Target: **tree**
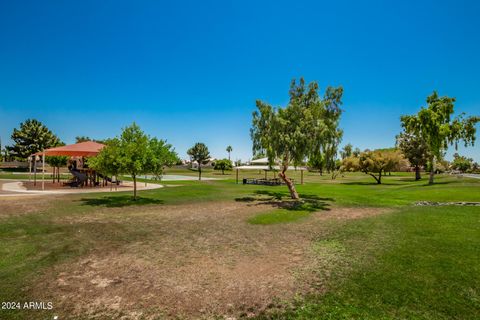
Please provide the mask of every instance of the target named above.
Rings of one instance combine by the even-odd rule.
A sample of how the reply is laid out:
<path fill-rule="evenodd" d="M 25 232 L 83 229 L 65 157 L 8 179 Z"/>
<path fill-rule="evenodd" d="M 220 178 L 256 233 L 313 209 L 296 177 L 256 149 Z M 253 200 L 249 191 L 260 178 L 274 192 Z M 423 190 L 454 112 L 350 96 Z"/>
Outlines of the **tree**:
<path fill-rule="evenodd" d="M 77 136 L 75 137 L 76 143 L 79 143 L 89 141 L 93 141 L 90 137 L 86 136 Z"/>
<path fill-rule="evenodd" d="M 400 157 L 399 156 L 398 151 L 384 150 L 376 150 L 374 151 L 366 151 L 360 154 L 359 158 L 351 157 L 344 159 L 343 165 L 345 169 L 350 171 L 357 170 L 365 173 L 371 176 L 376 180 L 377 184 L 381 184 L 382 174 L 386 172 L 391 171 L 398 165 Z"/>
<path fill-rule="evenodd" d="M 361 151 L 358 147 L 354 149 L 352 153 L 353 156 L 355 157 L 359 157 L 359 156 L 361 152 Z"/>
<path fill-rule="evenodd" d="M 161 179 L 165 167 L 170 167 L 176 164 L 179 160 L 178 156 L 173 148 L 171 144 L 169 144 L 164 140 L 153 138 L 149 140 L 149 151 L 150 158 L 148 162 L 148 172 L 153 174 L 157 179 Z"/>
<path fill-rule="evenodd" d="M 316 153 L 310 157 L 307 163 L 307 166 L 311 169 L 317 170 L 319 171 L 319 175 L 322 176 L 323 175 L 323 171 L 325 168 L 325 160 L 324 155 L 320 153 Z"/>
<path fill-rule="evenodd" d="M 471 170 L 473 166 L 474 162 L 472 158 L 468 158 L 464 156 L 461 156 L 457 153 L 453 154 L 454 159 L 451 165 L 451 169 L 457 170 L 463 173 L 464 173 Z"/>
<path fill-rule="evenodd" d="M 342 160 L 346 158 L 351 156 L 353 151 L 353 146 L 350 144 L 346 144 L 340 152 Z"/>
<path fill-rule="evenodd" d="M 231 160 L 227 159 L 220 159 L 222 160 L 217 160 L 215 163 L 214 169 L 217 170 L 221 170 L 223 175 L 225 170 L 231 170 L 233 167 Z"/>
<path fill-rule="evenodd" d="M 227 146 L 226 150 L 228 153 L 228 160 L 230 160 L 230 154 L 233 150 L 233 149 L 230 145 L 228 146 Z"/>
<path fill-rule="evenodd" d="M 422 107 L 418 114 L 414 115 L 405 115 L 401 117 L 402 125 L 405 131 L 414 135 L 422 138 L 428 150 L 430 171 L 429 185 L 434 183 L 435 164 L 436 160 L 440 159 L 443 153 L 447 149 L 449 145 L 455 145 L 456 149 L 459 142 L 463 141 L 466 147 L 470 145 L 474 146 L 476 130 L 475 124 L 480 121 L 480 117 L 476 116 L 465 118 L 463 113 L 451 120 L 454 109 L 455 98 L 451 98 L 447 96 L 439 97 L 435 90 L 427 99 L 427 107 Z"/>
<path fill-rule="evenodd" d="M 424 141 L 419 137 L 415 135 L 411 134 L 407 132 L 403 132 L 396 137 L 397 142 L 396 143 L 397 147 L 401 150 L 404 155 L 409 161 L 411 166 L 413 166 L 415 171 L 415 180 L 421 180 L 420 168 L 426 166 L 428 159 L 428 150 L 426 145 Z"/>
<path fill-rule="evenodd" d="M 254 155 L 258 153 L 266 154 L 271 166 L 276 159 L 280 159 L 280 168 L 279 177 L 284 181 L 288 188 L 292 199 L 300 199 L 291 179 L 287 177 L 286 172 L 290 165 L 297 166 L 304 162 L 305 158 L 310 158 L 323 152 L 326 146 L 333 146 L 337 141 L 338 135 L 338 119 L 341 112 L 340 108 L 343 89 L 328 87 L 322 100 L 318 94 L 318 86 L 315 81 L 307 85 L 302 77 L 297 85 L 296 80 L 292 80 L 289 93 L 291 99 L 285 108 L 275 108 L 268 104 L 258 100 L 256 104 L 258 110 L 253 113 L 251 133 Z"/>
<path fill-rule="evenodd" d="M 100 172 L 114 174 L 126 173 L 131 175 L 134 185 L 134 200 L 137 200 L 137 177 L 142 174 L 147 173 L 151 166 L 152 153 L 149 147 L 149 138 L 140 128 L 135 122 L 122 130 L 120 137 L 106 141 L 106 145 L 97 156 L 95 160 L 90 160 L 89 165 Z"/>
<path fill-rule="evenodd" d="M 76 138 L 75 136 L 76 142 L 76 143 L 87 142 L 87 141 L 91 141 L 99 143 L 105 144 L 106 140 L 101 140 L 93 139 L 87 136 L 77 136 Z"/>
<path fill-rule="evenodd" d="M 194 146 L 187 151 L 187 154 L 191 157 L 192 161 L 196 161 L 198 164 L 199 180 L 201 180 L 201 166 L 202 164 L 206 164 L 210 158 L 209 150 L 208 150 L 207 146 L 203 143 L 196 143 Z"/>
<path fill-rule="evenodd" d="M 8 148 L 10 152 L 14 156 L 23 159 L 27 158 L 33 154 L 48 148 L 57 146 L 60 142 L 57 136 L 54 135 L 47 127 L 37 120 L 33 119 L 27 119 L 25 122 L 21 123 L 19 129 L 14 128 L 11 138 L 14 142 L 14 145 Z"/>
<path fill-rule="evenodd" d="M 96 157 L 88 158 L 88 163 L 89 167 L 106 176 L 117 177 L 121 174 L 123 170 L 121 161 L 120 142 L 120 138 L 114 138 L 105 141 L 105 146 Z"/>

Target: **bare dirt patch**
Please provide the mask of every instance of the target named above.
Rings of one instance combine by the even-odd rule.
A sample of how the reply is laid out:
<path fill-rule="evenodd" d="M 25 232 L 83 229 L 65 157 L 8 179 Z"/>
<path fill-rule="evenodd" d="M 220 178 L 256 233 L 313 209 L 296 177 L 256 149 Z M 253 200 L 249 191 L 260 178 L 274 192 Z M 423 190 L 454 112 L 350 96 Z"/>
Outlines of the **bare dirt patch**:
<path fill-rule="evenodd" d="M 29 196 L 25 195 L 15 196 L 12 196 L 5 197 L 0 197 L 0 219 L 21 215 L 39 212 L 43 212 L 52 206 L 52 198 L 48 199 L 41 199 L 35 196 Z"/>
<path fill-rule="evenodd" d="M 319 275 L 326 277 L 328 272 L 317 273 L 317 267 L 329 268 L 327 263 L 319 264 L 312 252 L 312 241 L 325 231 L 327 220 L 337 220 L 356 219 L 385 212 L 377 209 L 355 208 L 339 208 L 315 213 L 309 218 L 296 223 L 262 226 L 250 225 L 246 221 L 249 217 L 272 207 L 234 202 L 196 204 L 103 209 L 80 217 L 70 217 L 57 223 L 85 223 L 89 221 L 123 224 L 126 239 L 122 246 L 109 247 L 104 244 L 92 249 L 90 254 L 76 261 L 59 265 L 48 271 L 30 289 L 32 296 L 55 301 L 56 310 L 61 311 L 62 318 L 81 316 L 105 318 L 124 316 L 128 319 L 144 318 L 153 319 L 160 315 L 169 317 L 210 318 L 216 315 L 235 316 L 247 316 L 272 307 L 281 306 L 280 302 L 290 300 L 297 294 L 303 294 L 311 290 L 313 282 L 317 291 L 325 279 L 317 279 Z"/>

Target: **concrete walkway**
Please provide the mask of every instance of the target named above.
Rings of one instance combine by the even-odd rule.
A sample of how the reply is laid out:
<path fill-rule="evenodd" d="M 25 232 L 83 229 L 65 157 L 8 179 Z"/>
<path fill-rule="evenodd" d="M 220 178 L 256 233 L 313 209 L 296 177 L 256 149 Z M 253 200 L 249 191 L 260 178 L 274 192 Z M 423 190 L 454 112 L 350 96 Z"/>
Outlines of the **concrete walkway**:
<path fill-rule="evenodd" d="M 49 195 L 72 194 L 87 193 L 110 192 L 120 192 L 133 191 L 133 182 L 126 181 L 116 188 L 110 189 L 110 186 L 100 187 L 71 188 L 67 187 L 58 187 L 58 184 L 53 188 L 49 188 L 48 183 L 46 186 L 46 190 L 41 190 L 37 189 L 33 190 L 26 187 L 26 181 L 14 181 L 4 179 L 6 180 L 0 180 L 0 197 L 7 196 L 16 196 L 23 195 L 27 196 L 38 195 Z M 151 183 L 137 183 L 137 191 L 156 189 L 165 187 L 163 185 Z M 41 186 L 41 182 L 36 184 Z"/>
<path fill-rule="evenodd" d="M 480 174 L 461 174 L 461 176 L 470 178 L 479 179 L 480 179 Z"/>

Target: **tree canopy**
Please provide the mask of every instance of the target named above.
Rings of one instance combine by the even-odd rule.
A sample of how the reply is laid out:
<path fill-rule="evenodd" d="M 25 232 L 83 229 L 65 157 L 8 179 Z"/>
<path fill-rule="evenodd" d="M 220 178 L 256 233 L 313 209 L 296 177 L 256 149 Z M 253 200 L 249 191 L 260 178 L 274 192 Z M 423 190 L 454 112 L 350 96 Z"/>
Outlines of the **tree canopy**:
<path fill-rule="evenodd" d="M 440 97 L 435 90 L 426 100 L 427 106 L 422 108 L 416 115 L 405 115 L 401 117 L 402 126 L 406 132 L 419 137 L 424 141 L 428 150 L 430 167 L 430 176 L 429 183 L 433 185 L 435 168 L 435 161 L 441 158 L 449 145 L 454 145 L 456 149 L 459 142 L 463 141 L 465 146 L 474 145 L 476 130 L 476 124 L 480 119 L 478 116 L 466 117 L 463 113 L 451 120 L 454 112 L 454 106 L 455 98 L 451 98 L 447 96 Z"/>
<path fill-rule="evenodd" d="M 11 138 L 14 142 L 13 146 L 7 148 L 12 156 L 22 159 L 26 159 L 31 155 L 49 148 L 54 147 L 60 144 L 59 138 L 43 124 L 39 121 L 34 119 L 27 119 L 26 121 L 21 123 L 19 129 L 15 128 L 12 133 Z"/>
<path fill-rule="evenodd" d="M 473 167 L 474 166 L 474 162 L 472 158 L 468 158 L 464 156 L 460 156 L 457 152 L 453 155 L 453 159 L 454 158 L 451 164 L 451 168 L 455 170 L 457 170 L 463 173 L 470 171 Z"/>
<path fill-rule="evenodd" d="M 323 99 L 318 96 L 318 85 L 315 81 L 307 85 L 302 77 L 299 82 L 292 80 L 289 93 L 291 99 L 285 108 L 276 108 L 260 100 L 256 102 L 257 109 L 253 114 L 251 133 L 254 155 L 259 153 L 266 154 L 272 166 L 275 159 L 280 159 L 280 170 L 279 175 L 286 184 L 293 199 L 298 199 L 299 196 L 290 178 L 285 175 L 289 165 L 298 166 L 308 158 L 323 153 L 330 159 L 326 161 L 332 161 L 332 157 L 336 154 L 336 149 L 343 133 L 337 128 L 341 112 L 340 108 L 343 91 L 342 87 L 335 88 L 327 87 Z"/>
<path fill-rule="evenodd" d="M 153 138 L 149 142 L 150 159 L 148 161 L 148 166 L 147 171 L 152 174 L 158 179 L 162 178 L 165 167 L 170 167 L 176 164 L 179 160 L 178 156 L 175 151 L 171 144 L 169 144 L 164 140 Z"/>
<path fill-rule="evenodd" d="M 353 147 L 352 144 L 348 143 L 350 144 L 345 145 L 341 151 L 340 152 L 342 160 L 348 157 L 352 156 L 353 151 Z"/>
<path fill-rule="evenodd" d="M 358 158 L 352 156 L 344 159 L 343 164 L 344 169 L 350 171 L 360 171 L 371 176 L 376 180 L 377 184 L 382 184 L 382 174 L 386 172 L 394 170 L 399 164 L 401 159 L 401 155 L 399 151 L 385 149 L 383 150 L 365 151 L 360 154 Z"/>
<path fill-rule="evenodd" d="M 227 146 L 226 150 L 228 153 L 228 160 L 230 160 L 230 154 L 233 150 L 232 146 L 228 145 L 230 146 Z"/>
<path fill-rule="evenodd" d="M 120 136 L 106 141 L 106 147 L 102 149 L 96 157 L 89 160 L 89 165 L 96 170 L 102 173 L 110 175 L 116 175 L 124 173 L 131 175 L 134 183 L 134 199 L 137 199 L 137 177 L 142 174 L 151 173 L 157 176 L 161 175 L 165 166 L 173 165 L 176 161 L 177 157 L 172 147 L 163 140 L 159 140 L 155 138 L 151 138 L 144 133 L 137 124 L 134 123 L 123 130 Z"/>
<path fill-rule="evenodd" d="M 397 140 L 396 144 L 397 146 L 408 160 L 411 166 L 413 166 L 415 171 L 415 180 L 420 180 L 421 176 L 420 171 L 421 167 L 425 167 L 427 163 L 429 157 L 428 153 L 428 149 L 424 141 L 421 137 L 415 135 L 407 132 L 403 132 L 396 137 Z"/>
<path fill-rule="evenodd" d="M 206 164 L 209 160 L 210 158 L 210 154 L 208 149 L 206 145 L 203 143 L 198 142 L 192 147 L 187 151 L 187 153 L 191 158 L 192 161 L 196 161 L 198 165 L 199 180 L 201 180 L 201 168 L 202 164 Z"/>
<path fill-rule="evenodd" d="M 226 170 L 231 170 L 233 167 L 231 160 L 227 159 L 219 159 L 221 160 L 216 160 L 215 163 L 214 170 L 221 170 L 223 175 Z"/>

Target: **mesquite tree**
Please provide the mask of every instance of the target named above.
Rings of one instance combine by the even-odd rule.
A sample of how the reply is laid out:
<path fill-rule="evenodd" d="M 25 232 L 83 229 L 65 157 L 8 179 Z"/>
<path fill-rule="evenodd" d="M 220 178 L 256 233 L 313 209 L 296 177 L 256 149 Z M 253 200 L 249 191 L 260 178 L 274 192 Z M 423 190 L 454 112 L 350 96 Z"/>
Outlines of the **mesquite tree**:
<path fill-rule="evenodd" d="M 341 112 L 340 108 L 343 89 L 340 87 L 336 88 L 328 87 L 323 99 L 319 98 L 317 82 L 312 82 L 307 85 L 302 77 L 299 82 L 292 80 L 289 94 L 291 99 L 285 108 L 275 108 L 267 103 L 260 101 L 255 102 L 258 110 L 253 113 L 253 121 L 251 131 L 251 136 L 253 143 L 253 155 L 260 153 L 266 154 L 271 166 L 278 158 L 280 163 L 279 177 L 284 181 L 288 188 L 292 199 L 299 199 L 299 196 L 291 179 L 287 177 L 286 172 L 290 165 L 297 165 L 302 163 L 308 158 L 322 152 L 327 145 L 330 149 L 333 145 L 338 146 L 339 129 L 338 122 Z"/>
<path fill-rule="evenodd" d="M 459 141 L 463 140 L 465 146 L 474 145 L 476 130 L 476 123 L 480 121 L 480 117 L 473 116 L 465 118 L 463 113 L 451 120 L 454 109 L 455 98 L 451 98 L 447 96 L 439 97 L 435 90 L 427 99 L 427 107 L 422 107 L 418 114 L 414 115 L 401 116 L 402 125 L 405 131 L 414 135 L 422 138 L 428 149 L 430 173 L 429 184 L 433 184 L 434 180 L 435 166 L 436 160 L 441 159 L 442 154 L 445 152 L 449 145 L 455 145 L 456 149 Z"/>

